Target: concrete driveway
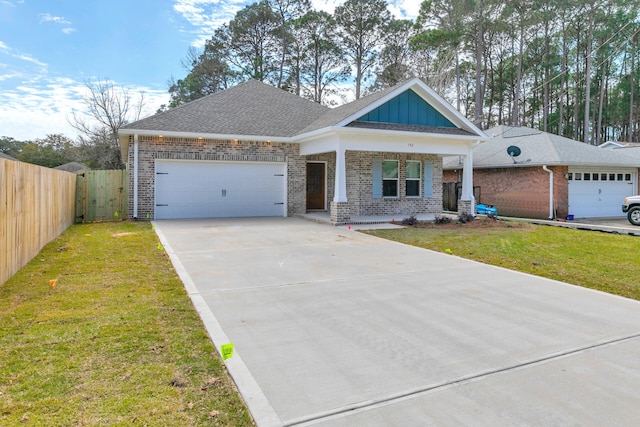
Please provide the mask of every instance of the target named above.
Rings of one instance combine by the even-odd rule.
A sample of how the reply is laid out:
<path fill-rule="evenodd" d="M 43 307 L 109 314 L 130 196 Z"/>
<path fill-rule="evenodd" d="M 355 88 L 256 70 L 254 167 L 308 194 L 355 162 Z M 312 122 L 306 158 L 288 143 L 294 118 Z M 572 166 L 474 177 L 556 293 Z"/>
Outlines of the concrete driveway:
<path fill-rule="evenodd" d="M 282 425 L 362 426 L 487 425 L 639 425 L 640 421 L 640 306 L 639 302 L 371 237 L 343 227 L 338 228 L 294 218 L 169 221 L 156 221 L 156 228 L 216 346 L 233 342 L 235 354 L 225 362 L 259 426 Z"/>

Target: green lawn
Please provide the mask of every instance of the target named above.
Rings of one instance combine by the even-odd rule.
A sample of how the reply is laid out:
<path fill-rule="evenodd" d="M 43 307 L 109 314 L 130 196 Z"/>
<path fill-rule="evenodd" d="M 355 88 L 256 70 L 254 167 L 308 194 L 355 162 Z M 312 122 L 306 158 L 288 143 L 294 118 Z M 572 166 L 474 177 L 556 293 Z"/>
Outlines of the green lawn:
<path fill-rule="evenodd" d="M 477 224 L 451 224 L 442 226 L 434 225 L 423 228 L 412 228 L 369 231 L 368 234 L 424 248 L 447 253 L 485 263 L 532 274 L 640 300 L 640 238 L 631 236 L 547 226 L 527 225 L 500 221 L 492 225 L 492 220 L 487 220 L 487 227 Z"/>
<path fill-rule="evenodd" d="M 47 426 L 94 425 L 149 426 L 254 425 L 172 266 L 164 251 L 159 249 L 157 237 L 148 223 L 121 222 L 72 226 L 0 288 L 0 425 L 38 425 Z M 54 287 L 49 286 L 51 279 L 58 279 Z"/>

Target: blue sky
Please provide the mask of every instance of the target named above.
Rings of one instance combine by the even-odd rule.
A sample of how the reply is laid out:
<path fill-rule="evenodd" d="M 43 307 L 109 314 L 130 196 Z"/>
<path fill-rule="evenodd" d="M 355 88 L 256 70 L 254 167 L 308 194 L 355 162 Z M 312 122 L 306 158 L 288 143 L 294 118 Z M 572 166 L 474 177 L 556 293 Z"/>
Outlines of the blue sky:
<path fill-rule="evenodd" d="M 153 114 L 160 105 L 168 101 L 167 82 L 170 77 L 183 78 L 188 72 L 180 65 L 190 46 L 200 48 L 218 26 L 232 19 L 236 12 L 254 1 L 238 0 L 0 0 L 0 136 L 8 136 L 21 140 L 44 138 L 47 134 L 62 133 L 73 138 L 78 134 L 66 121 L 73 113 L 84 114 L 85 108 L 82 99 L 86 92 L 85 84 L 87 80 L 111 80 L 114 85 L 125 87 L 133 94 L 143 90 L 146 101 L 142 116 Z M 416 17 L 421 0 L 389 0 L 389 8 L 396 17 Z M 315 8 L 331 12 L 345 0 L 311 0 Z"/>

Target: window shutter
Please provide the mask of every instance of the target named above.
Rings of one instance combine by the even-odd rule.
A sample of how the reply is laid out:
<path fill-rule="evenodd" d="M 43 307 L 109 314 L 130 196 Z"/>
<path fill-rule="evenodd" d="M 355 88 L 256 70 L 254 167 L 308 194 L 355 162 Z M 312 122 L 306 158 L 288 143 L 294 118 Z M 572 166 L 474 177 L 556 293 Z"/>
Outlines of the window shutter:
<path fill-rule="evenodd" d="M 433 194 L 433 175 L 432 164 L 429 162 L 424 162 L 424 198 L 431 198 Z"/>
<path fill-rule="evenodd" d="M 382 167 L 382 159 L 373 159 L 372 170 L 372 199 L 378 199 L 382 198 L 383 190 Z"/>

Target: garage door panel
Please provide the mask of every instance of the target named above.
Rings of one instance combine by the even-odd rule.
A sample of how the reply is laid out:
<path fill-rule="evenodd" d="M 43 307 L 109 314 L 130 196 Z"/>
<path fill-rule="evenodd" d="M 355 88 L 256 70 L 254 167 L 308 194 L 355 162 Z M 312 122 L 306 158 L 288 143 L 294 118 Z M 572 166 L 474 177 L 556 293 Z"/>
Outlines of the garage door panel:
<path fill-rule="evenodd" d="M 252 162 L 238 163 L 193 161 L 156 161 L 156 181 L 155 190 L 156 210 L 155 217 L 159 219 L 182 218 L 247 217 L 258 216 L 286 216 L 286 165 L 279 163 L 262 163 Z"/>
<path fill-rule="evenodd" d="M 633 171 L 626 170 L 620 171 L 592 171 L 575 169 L 570 171 L 569 188 L 569 213 L 578 218 L 623 216 L 620 206 L 624 197 L 628 196 L 634 187 L 636 175 Z M 598 174 L 597 179 L 593 179 L 594 174 Z M 623 177 L 631 177 L 624 181 Z M 588 175 L 588 180 L 583 179 Z M 605 180 L 601 179 L 605 174 Z"/>

